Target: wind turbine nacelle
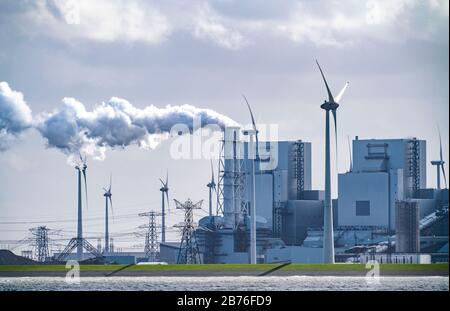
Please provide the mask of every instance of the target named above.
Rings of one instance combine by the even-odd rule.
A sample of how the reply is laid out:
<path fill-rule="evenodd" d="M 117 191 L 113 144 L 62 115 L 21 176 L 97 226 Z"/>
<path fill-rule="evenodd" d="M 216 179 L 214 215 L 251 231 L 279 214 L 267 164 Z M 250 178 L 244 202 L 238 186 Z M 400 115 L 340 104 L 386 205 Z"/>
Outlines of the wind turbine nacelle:
<path fill-rule="evenodd" d="M 242 134 L 247 136 L 248 135 L 255 135 L 259 132 L 252 129 L 247 129 L 249 130 L 244 130 L 243 129 Z"/>
<path fill-rule="evenodd" d="M 446 162 L 438 160 L 437 160 L 433 161 L 431 161 L 431 164 L 434 165 L 442 165 Z"/>
<path fill-rule="evenodd" d="M 336 110 L 339 106 L 339 104 L 334 102 L 332 102 L 324 101 L 324 102 L 320 107 L 325 110 Z"/>

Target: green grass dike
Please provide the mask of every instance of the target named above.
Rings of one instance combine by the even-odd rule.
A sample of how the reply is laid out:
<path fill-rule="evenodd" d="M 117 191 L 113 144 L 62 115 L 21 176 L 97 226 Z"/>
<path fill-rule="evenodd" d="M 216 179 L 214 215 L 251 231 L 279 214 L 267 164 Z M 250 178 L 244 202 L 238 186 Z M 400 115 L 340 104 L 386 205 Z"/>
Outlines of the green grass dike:
<path fill-rule="evenodd" d="M 278 267 L 278 264 L 258 264 L 254 265 L 248 264 L 169 264 L 167 265 L 133 265 L 126 268 L 126 270 L 145 271 L 149 270 L 164 271 L 266 271 Z M 366 270 L 365 264 L 291 264 L 282 268 L 282 270 L 323 271 L 351 271 Z M 439 270 L 447 270 L 448 272 L 449 267 L 448 263 L 437 264 L 380 264 L 380 269 L 398 271 L 416 271 Z M 66 265 L 0 265 L 0 271 L 67 271 Z M 126 265 L 80 265 L 81 271 L 114 271 L 126 267 Z"/>

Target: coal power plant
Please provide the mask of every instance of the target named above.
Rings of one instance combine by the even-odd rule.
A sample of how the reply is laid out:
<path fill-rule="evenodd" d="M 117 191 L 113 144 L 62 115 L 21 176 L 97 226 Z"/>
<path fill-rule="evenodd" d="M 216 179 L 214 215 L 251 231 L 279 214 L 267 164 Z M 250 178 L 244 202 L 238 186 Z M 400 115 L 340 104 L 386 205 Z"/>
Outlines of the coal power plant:
<path fill-rule="evenodd" d="M 373 259 L 383 263 L 423 263 L 448 262 L 449 193 L 444 168 L 445 164 L 441 139 L 438 159 L 427 160 L 427 141 L 419 137 L 364 138 L 357 136 L 348 140 L 348 149 L 343 152 L 337 148 L 338 123 L 337 111 L 340 105 L 345 105 L 344 93 L 349 86 L 348 81 L 336 96 L 329 86 L 325 73 L 316 60 L 317 81 L 326 97 L 323 103 L 318 99 L 316 107 L 317 114 L 325 112 L 324 124 L 317 124 L 316 131 L 323 133 L 325 145 L 319 148 L 324 155 L 324 176 L 315 174 L 312 165 L 316 158 L 313 153 L 312 142 L 299 136 L 291 140 L 261 139 L 251 102 L 244 95 L 240 106 L 251 126 L 243 127 L 217 115 L 208 110 L 177 111 L 173 108 L 164 114 L 191 118 L 194 113 L 204 114 L 220 125 L 220 154 L 205 167 L 209 176 L 201 190 L 207 200 L 175 199 L 171 196 L 176 185 L 169 183 L 169 169 L 158 183 L 161 195 L 154 210 L 129 216 L 145 220 L 131 239 L 144 243 L 135 251 L 123 251 L 114 246 L 114 238 L 120 236 L 110 224 L 114 217 L 113 194 L 120 190 L 116 185 L 113 191 L 111 174 L 107 186 L 94 194 L 102 197 L 102 226 L 97 228 L 97 245 L 83 230 L 83 213 L 88 207 L 88 184 L 90 173 L 85 155 L 80 154 L 74 162 L 75 170 L 73 191 L 78 196 L 73 204 L 77 228 L 71 239 L 62 241 L 64 246 L 58 251 L 49 251 L 50 242 L 56 233 L 46 223 L 30 230 L 33 235 L 30 245 L 34 252 L 28 250 L 22 251 L 22 262 L 65 262 L 72 259 L 88 263 L 151 264 L 245 264 L 272 263 L 366 263 Z M 149 110 L 136 111 L 129 103 L 116 98 L 108 108 L 115 107 L 140 122 L 138 142 L 142 142 L 150 131 L 153 114 L 141 120 Z M 344 172 L 331 169 L 340 154 L 347 152 L 350 160 Z M 435 167 L 437 188 L 427 188 L 427 165 Z M 172 227 L 168 225 L 174 210 L 182 214 L 183 221 Z M 324 189 L 314 189 L 313 177 L 324 181 Z M 98 131 L 99 140 L 113 139 L 109 134 L 103 137 L 103 131 Z M 167 233 L 178 229 L 178 239 L 170 238 Z M 41 127 L 51 127 L 56 123 L 46 120 Z M 204 209 L 206 215 L 198 216 L 195 211 Z M 337 189 L 337 197 L 332 198 L 331 189 Z M 193 134 L 191 127 L 186 135 Z"/>

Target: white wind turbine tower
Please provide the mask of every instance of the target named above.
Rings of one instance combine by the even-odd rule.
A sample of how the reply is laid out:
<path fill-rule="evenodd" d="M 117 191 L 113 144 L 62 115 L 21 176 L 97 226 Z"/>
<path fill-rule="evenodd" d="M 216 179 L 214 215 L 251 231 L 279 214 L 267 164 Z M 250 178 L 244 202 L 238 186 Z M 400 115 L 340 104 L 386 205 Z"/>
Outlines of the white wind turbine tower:
<path fill-rule="evenodd" d="M 80 159 L 81 163 L 75 166 L 76 171 L 77 169 L 78 183 L 78 210 L 77 233 L 77 237 L 71 239 L 63 251 L 59 255 L 56 259 L 56 261 L 61 261 L 65 260 L 70 253 L 76 248 L 77 250 L 77 260 L 82 262 L 83 258 L 83 248 L 85 249 L 96 257 L 102 257 L 101 253 L 91 244 L 87 240 L 83 238 L 82 221 L 82 179 L 81 175 L 83 175 L 85 188 L 86 200 L 86 207 L 88 206 L 87 193 L 87 182 L 86 169 L 87 171 L 86 156 L 84 160 L 80 153 Z"/>
<path fill-rule="evenodd" d="M 331 203 L 331 182 L 330 159 L 330 119 L 329 112 L 331 111 L 333 115 L 335 128 L 335 138 L 337 142 L 337 119 L 336 111 L 339 106 L 339 102 L 348 85 L 348 81 L 338 95 L 334 98 L 330 90 L 322 70 L 317 60 L 316 61 L 326 87 L 328 95 L 328 102 L 326 99 L 320 107 L 326 111 L 325 138 L 325 189 L 324 212 L 323 254 L 323 263 L 334 264 L 334 248 L 333 225 L 333 213 Z M 337 150 L 337 143 L 336 144 L 336 152 Z M 337 158 L 337 151 L 336 156 Z"/>
<path fill-rule="evenodd" d="M 440 152 L 440 159 L 438 160 L 431 161 L 431 164 L 437 167 L 437 189 L 441 189 L 440 175 L 442 170 L 443 177 L 444 179 L 445 189 L 447 189 L 447 182 L 444 167 L 445 162 L 443 158 L 443 152 L 441 136 L 440 130 L 438 129 L 439 134 Z"/>
<path fill-rule="evenodd" d="M 209 189 L 209 216 L 211 217 L 213 216 L 212 207 L 212 195 L 213 191 L 217 191 L 216 189 L 216 185 L 214 176 L 214 172 L 212 160 L 211 161 L 211 181 L 206 185 Z"/>
<path fill-rule="evenodd" d="M 169 201 L 168 190 L 169 192 L 168 183 L 168 172 L 167 170 L 166 176 L 166 180 L 164 181 L 161 179 L 159 179 L 162 184 L 162 186 L 160 189 L 162 196 L 162 210 L 161 215 L 162 219 L 161 226 L 162 227 L 161 240 L 164 243 L 166 241 L 165 234 L 165 228 L 166 230 L 165 221 L 165 199 L 167 199 L 167 207 L 169 207 Z"/>
<path fill-rule="evenodd" d="M 245 96 L 243 95 L 244 100 L 245 100 L 250 113 L 253 129 L 249 130 L 244 130 L 244 135 L 248 135 L 249 139 L 248 158 L 253 160 L 251 161 L 252 190 L 251 194 L 250 213 L 251 219 L 250 232 L 250 264 L 256 264 L 256 200 L 256 193 L 255 184 L 256 186 L 255 177 L 255 161 L 258 161 L 258 130 L 257 130 L 253 114 L 250 106 Z M 254 144 L 254 137 L 256 141 L 256 147 Z"/>
<path fill-rule="evenodd" d="M 81 174 L 83 174 L 85 187 L 86 207 L 88 206 L 87 195 L 87 186 L 86 169 L 87 171 L 86 156 L 85 156 L 84 160 L 80 153 L 80 161 L 81 161 L 80 165 L 76 165 L 75 168 L 77 170 L 78 180 L 78 211 L 77 234 L 77 258 L 79 261 L 83 260 L 83 240 L 82 219 L 82 187 Z"/>
<path fill-rule="evenodd" d="M 103 188 L 104 192 L 105 191 L 103 195 L 105 198 L 105 244 L 104 251 L 105 253 L 109 253 L 110 249 L 109 248 L 109 207 L 113 213 L 112 192 L 111 194 L 112 182 L 112 174 L 110 177 L 109 189 Z"/>

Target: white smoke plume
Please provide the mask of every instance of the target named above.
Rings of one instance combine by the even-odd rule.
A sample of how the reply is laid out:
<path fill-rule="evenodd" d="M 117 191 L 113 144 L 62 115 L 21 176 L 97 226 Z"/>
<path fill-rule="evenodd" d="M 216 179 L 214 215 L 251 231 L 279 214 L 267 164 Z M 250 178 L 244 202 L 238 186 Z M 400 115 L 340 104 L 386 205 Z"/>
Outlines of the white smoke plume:
<path fill-rule="evenodd" d="M 169 133 L 174 125 L 184 124 L 192 131 L 194 118 L 200 118 L 201 126 L 216 124 L 222 128 L 226 126 L 237 125 L 233 120 L 210 109 L 201 109 L 190 105 L 174 106 L 167 106 L 163 108 L 158 108 L 152 105 L 141 109 L 134 107 L 131 103 L 124 99 L 113 97 L 108 101 L 96 106 L 92 111 L 87 111 L 82 103 L 73 98 L 64 98 L 62 107 L 49 114 L 41 115 L 36 122 L 36 128 L 48 142 L 48 146 L 56 148 L 69 155 L 76 155 L 80 152 L 98 159 L 104 159 L 106 148 L 124 148 L 133 144 L 146 149 L 154 149 L 160 141 L 169 137 Z"/>
<path fill-rule="evenodd" d="M 12 90 L 7 82 L 0 82 L 0 151 L 4 151 L 10 147 L 11 143 L 13 143 L 23 131 L 32 126 L 32 115 L 31 110 L 24 100 L 22 93 Z"/>
<path fill-rule="evenodd" d="M 93 111 L 88 111 L 82 103 L 73 98 L 63 98 L 62 106 L 50 113 L 43 113 L 34 118 L 29 107 L 24 100 L 22 93 L 11 90 L 7 82 L 0 82 L 0 150 L 5 150 L 18 135 L 28 128 L 35 128 L 47 142 L 48 147 L 55 148 L 68 155 L 70 162 L 81 153 L 89 155 L 100 160 L 104 159 L 107 148 L 124 148 L 130 145 L 135 145 L 147 149 L 153 149 L 163 140 L 168 138 L 172 127 L 176 125 L 184 125 L 192 132 L 194 125 L 194 120 L 201 120 L 200 126 L 217 125 L 222 129 L 228 126 L 239 126 L 236 122 L 229 118 L 210 109 L 202 109 L 190 105 L 172 106 L 168 105 L 164 108 L 159 108 L 151 105 L 142 109 L 134 107 L 128 100 L 115 97 L 94 107 Z"/>

